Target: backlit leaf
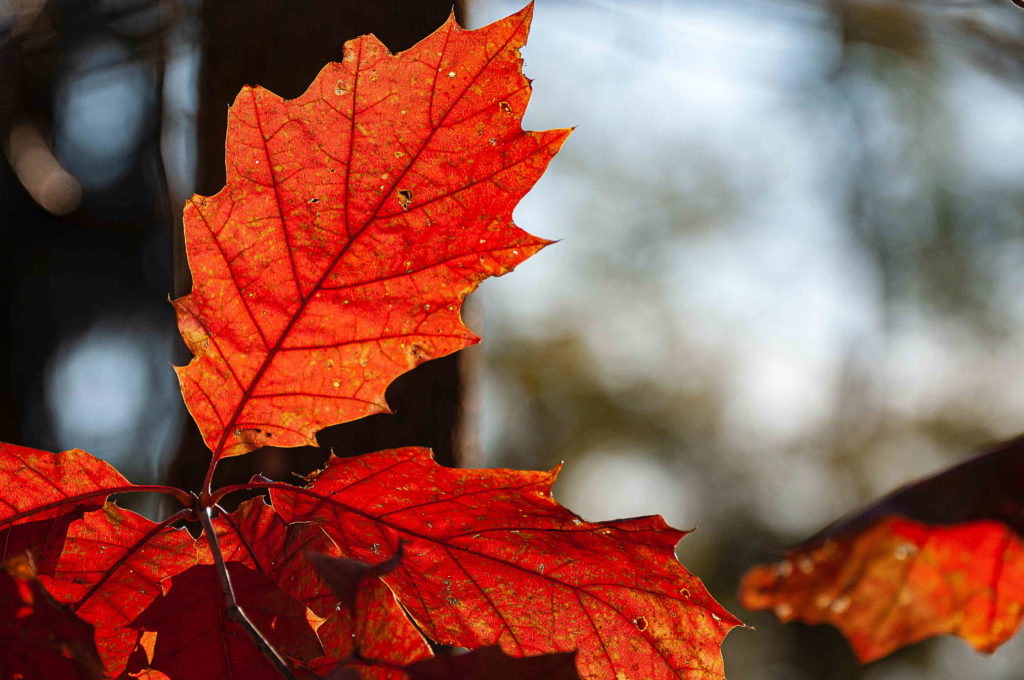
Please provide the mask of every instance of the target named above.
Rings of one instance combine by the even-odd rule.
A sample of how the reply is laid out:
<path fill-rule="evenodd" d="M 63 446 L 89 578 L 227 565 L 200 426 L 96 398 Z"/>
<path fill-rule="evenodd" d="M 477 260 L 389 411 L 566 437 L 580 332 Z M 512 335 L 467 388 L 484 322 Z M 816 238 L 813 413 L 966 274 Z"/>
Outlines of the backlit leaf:
<path fill-rule="evenodd" d="M 992 652 L 1018 629 L 1024 606 L 1024 549 L 1021 542 L 1024 460 L 1024 440 L 1017 439 L 926 479 L 900 489 L 866 509 L 841 520 L 789 551 L 782 562 L 754 567 L 745 577 L 740 592 L 743 604 L 752 609 L 772 609 L 780 619 L 833 624 L 842 631 L 862 663 L 880 658 L 903 646 L 938 634 L 957 634 L 980 651 Z"/>
<path fill-rule="evenodd" d="M 180 330 L 195 358 L 178 372 L 185 401 L 216 458 L 242 454 L 267 443 L 286 447 L 315 443 L 314 434 L 323 427 L 387 410 L 383 392 L 394 378 L 426 360 L 449 354 L 478 340 L 460 320 L 461 303 L 483 278 L 504 274 L 547 243 L 514 226 L 512 208 L 541 175 L 569 131 L 524 132 L 520 123 L 531 92 L 517 51 L 525 42 L 532 12 L 530 8 L 479 30 L 465 31 L 452 20 L 411 49 L 394 56 L 371 35 L 346 43 L 342 62 L 327 65 L 304 94 L 287 101 L 262 88 L 244 88 L 229 111 L 226 188 L 214 196 L 191 198 L 185 209 L 186 243 L 194 281 L 192 293 L 175 302 Z"/>
<path fill-rule="evenodd" d="M 710 597 L 699 580 L 677 562 L 673 548 L 685 533 L 668 527 L 659 516 L 600 523 L 585 522 L 557 504 L 550 494 L 556 472 L 523 472 L 507 470 L 457 470 L 439 467 L 425 449 L 407 448 L 348 459 L 333 459 L 308 489 L 270 484 L 274 505 L 285 520 L 316 522 L 353 558 L 372 564 L 392 555 L 403 540 L 406 556 L 394 572 L 383 577 L 428 636 L 442 643 L 473 648 L 497 644 L 516 657 L 577 650 L 581 677 L 656 680 L 664 678 L 722 678 L 721 640 L 739 622 Z"/>
<path fill-rule="evenodd" d="M 58 600 L 69 604 L 78 616 L 95 628 L 97 646 L 108 673 L 114 677 L 122 671 L 137 640 L 137 631 L 127 626 L 161 594 L 161 583 L 166 579 L 197 564 L 198 556 L 195 539 L 184 529 L 174 529 L 108 503 L 103 509 L 87 513 L 70 527 L 65 548 L 53 577 L 41 577 L 47 589 Z"/>

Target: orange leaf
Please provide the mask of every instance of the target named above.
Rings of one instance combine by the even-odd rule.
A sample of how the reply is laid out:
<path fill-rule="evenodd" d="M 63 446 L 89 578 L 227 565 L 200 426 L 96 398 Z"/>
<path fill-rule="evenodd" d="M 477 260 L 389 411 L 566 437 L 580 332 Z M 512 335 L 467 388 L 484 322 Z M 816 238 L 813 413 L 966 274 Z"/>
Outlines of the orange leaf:
<path fill-rule="evenodd" d="M 991 652 L 1013 635 L 1020 623 L 1024 604 L 1024 548 L 1020 539 L 1021 475 L 1024 470 L 1024 440 L 1019 439 L 897 491 L 868 508 L 838 522 L 791 550 L 781 563 L 754 567 L 746 575 L 739 591 L 744 605 L 752 609 L 772 609 L 780 619 L 833 624 L 844 633 L 861 662 L 876 660 L 905 645 L 939 634 L 957 634 L 980 651 Z"/>
<path fill-rule="evenodd" d="M 40 577 L 46 588 L 57 600 L 69 603 L 80 618 L 94 626 L 97 646 L 108 673 L 116 677 L 123 669 L 138 639 L 138 632 L 127 626 L 160 595 L 162 581 L 196 564 L 198 560 L 196 541 L 186 530 L 169 528 L 168 522 L 156 523 L 108 502 L 103 509 L 87 513 L 69 528 L 66 550 L 62 553 L 53 577 Z"/>
<path fill-rule="evenodd" d="M 788 554 L 784 562 L 754 568 L 746 575 L 741 590 L 744 605 L 752 609 L 772 608 L 781 620 L 799 620 L 810 624 L 831 623 L 844 633 L 861 662 L 876 660 L 905 645 L 936 635 L 953 632 L 981 651 L 991 652 L 1014 633 L 1020 623 L 1024 598 L 1024 553 L 1019 538 L 1006 526 L 988 520 L 949 527 L 933 526 L 898 518 L 882 520 L 864 532 L 828 540 L 816 546 L 799 549 Z"/>
<path fill-rule="evenodd" d="M 372 35 L 347 42 L 342 62 L 327 65 L 303 95 L 287 101 L 262 88 L 244 88 L 229 111 L 226 187 L 213 197 L 194 197 L 185 208 L 186 243 L 194 281 L 192 293 L 175 302 L 180 330 L 195 358 L 178 373 L 186 403 L 216 459 L 245 453 L 267 443 L 282 446 L 310 445 L 321 428 L 387 410 L 383 392 L 394 378 L 426 360 L 449 354 L 478 340 L 460 321 L 461 303 L 483 278 L 505 273 L 548 243 L 521 230 L 511 220 L 513 207 L 539 177 L 570 131 L 524 132 L 520 123 L 531 92 L 517 52 L 527 38 L 531 7 L 480 30 L 465 31 L 452 20 L 410 50 L 394 56 Z"/>
<path fill-rule="evenodd" d="M 674 546 L 685 533 L 671 528 L 658 516 L 588 524 L 556 503 L 550 494 L 556 473 L 503 470 L 456 470 L 438 466 L 425 449 L 407 448 L 346 459 L 332 459 L 307 490 L 280 483 L 252 483 L 253 487 L 269 487 L 275 508 L 287 520 L 319 523 L 348 556 L 366 562 L 380 562 L 405 542 L 404 557 L 395 571 L 382 577 L 429 637 L 443 643 L 474 648 L 497 644 L 514 657 L 576 651 L 581 678 L 649 680 L 722 677 L 721 640 L 739 622 L 710 597 L 702 583 L 675 560 Z"/>

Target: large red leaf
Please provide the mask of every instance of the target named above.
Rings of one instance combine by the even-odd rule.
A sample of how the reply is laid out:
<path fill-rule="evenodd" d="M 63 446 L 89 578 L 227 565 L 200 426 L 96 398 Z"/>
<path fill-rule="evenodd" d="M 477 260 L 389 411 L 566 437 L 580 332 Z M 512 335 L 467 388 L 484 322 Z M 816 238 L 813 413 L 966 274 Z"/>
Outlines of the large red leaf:
<path fill-rule="evenodd" d="M 936 475 L 900 489 L 875 504 L 836 523 L 792 549 L 781 563 L 755 567 L 746 575 L 740 592 L 744 605 L 753 609 L 773 609 L 780 619 L 833 624 L 845 634 L 861 662 L 872 661 L 910 643 L 938 634 L 955 633 L 981 651 L 991 652 L 1017 631 L 1024 607 L 1024 547 L 1021 543 L 1024 460 L 1024 440 L 1017 439 Z"/>
<path fill-rule="evenodd" d="M 554 502 L 550 490 L 557 473 L 502 470 L 457 470 L 439 467 L 425 449 L 407 448 L 348 459 L 333 459 L 308 489 L 268 483 L 276 510 L 287 520 L 319 523 L 348 556 L 366 562 L 378 562 L 394 553 L 401 540 L 407 543 L 401 566 L 384 578 L 429 637 L 444 643 L 475 648 L 499 643 L 505 651 L 518 656 L 577 650 L 581 677 L 656 680 L 664 678 L 722 678 L 721 640 L 739 622 L 710 597 L 699 580 L 684 569 L 675 558 L 674 546 L 685 533 L 671 528 L 656 516 L 602 523 L 587 523 Z"/>
<path fill-rule="evenodd" d="M 40 577 L 46 588 L 58 600 L 70 604 L 78 616 L 94 627 L 97 646 L 108 673 L 113 677 L 121 673 L 137 640 L 137 631 L 127 626 L 160 595 L 163 581 L 197 564 L 198 552 L 195 539 L 184 529 L 173 529 L 168 526 L 175 516 L 164 522 L 155 523 L 137 514 L 108 503 L 103 509 L 87 513 L 68 529 L 67 544 L 52 577 Z"/>
<path fill-rule="evenodd" d="M 530 8 L 479 30 L 465 31 L 452 20 L 410 50 L 394 56 L 371 35 L 346 43 L 342 62 L 327 65 L 304 94 L 288 102 L 262 88 L 244 88 L 229 111 L 226 187 L 213 197 L 193 197 L 185 209 L 186 244 L 194 281 L 192 293 L 175 302 L 181 333 L 195 357 L 178 372 L 185 400 L 215 458 L 242 454 L 269 442 L 283 447 L 314 443 L 314 433 L 323 427 L 387 410 L 383 392 L 392 379 L 423 361 L 449 354 L 478 340 L 459 319 L 462 301 L 484 277 L 504 274 L 547 243 L 518 229 L 510 219 L 514 206 L 539 177 L 570 131 L 524 132 L 520 123 L 531 92 L 517 51 L 525 42 L 532 12 Z"/>
<path fill-rule="evenodd" d="M 281 680 L 281 675 L 238 624 L 228 619 L 218 577 L 213 565 L 200 565 L 174 577 L 166 595 L 162 595 L 133 622 L 133 626 L 149 636 L 152 656 L 149 662 L 150 669 L 161 672 L 173 680 L 232 680 L 243 677 L 247 680 Z M 309 661 L 322 655 L 322 648 L 307 618 L 307 609 L 263 575 L 234 561 L 226 564 L 238 603 L 252 622 L 274 648 L 288 660 Z M 299 677 L 313 677 L 300 672 Z"/>

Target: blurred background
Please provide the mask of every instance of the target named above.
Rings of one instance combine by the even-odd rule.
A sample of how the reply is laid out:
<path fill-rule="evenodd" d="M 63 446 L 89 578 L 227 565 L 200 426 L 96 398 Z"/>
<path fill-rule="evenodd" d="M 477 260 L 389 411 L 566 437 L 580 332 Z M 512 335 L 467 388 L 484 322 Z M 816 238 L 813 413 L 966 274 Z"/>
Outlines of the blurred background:
<path fill-rule="evenodd" d="M 986 658 L 954 638 L 929 640 L 862 668 L 832 628 L 778 624 L 770 614 L 744 611 L 734 596 L 742 572 L 901 483 L 935 471 L 1024 428 L 1024 49 L 1024 11 L 1006 0 L 538 0 L 525 68 L 536 83 L 527 128 L 579 126 L 552 168 L 515 213 L 519 225 L 559 242 L 475 296 L 472 323 L 486 340 L 459 360 L 415 372 L 426 407 L 409 404 L 362 432 L 333 428 L 320 442 L 347 454 L 398 443 L 431 443 L 450 464 L 535 468 L 567 463 L 555 492 L 561 502 L 591 520 L 654 513 L 695 532 L 681 542 L 679 557 L 730 610 L 758 629 L 733 631 L 724 647 L 728 677 L 760 680 L 1024 678 L 1024 635 Z M 393 49 L 406 48 L 442 22 L 451 3 L 332 2 L 328 22 L 311 3 L 303 12 L 321 19 L 322 45 L 297 66 L 285 36 L 303 21 L 294 5 L 279 2 L 0 0 L 0 211 L 3 325 L 0 335 L 0 439 L 53 450 L 80 447 L 118 464 L 134 482 L 167 478 L 186 487 L 201 455 L 168 365 L 186 361 L 166 297 L 189 289 L 173 253 L 181 202 L 194 191 L 211 194 L 221 186 L 224 108 L 241 83 L 258 81 L 287 96 L 295 96 L 348 37 L 373 30 Z M 316 449 L 297 455 L 266 451 L 246 463 L 278 477 L 324 460 Z M 519 1 L 473 0 L 457 9 L 475 27 L 519 9 Z M 430 385 L 461 385 L 462 404 L 445 404 Z M 402 414 L 426 412 L 433 420 L 404 429 Z M 253 37 L 255 24 L 275 26 L 275 35 Z M 400 384 L 390 403 L 404 404 Z"/>

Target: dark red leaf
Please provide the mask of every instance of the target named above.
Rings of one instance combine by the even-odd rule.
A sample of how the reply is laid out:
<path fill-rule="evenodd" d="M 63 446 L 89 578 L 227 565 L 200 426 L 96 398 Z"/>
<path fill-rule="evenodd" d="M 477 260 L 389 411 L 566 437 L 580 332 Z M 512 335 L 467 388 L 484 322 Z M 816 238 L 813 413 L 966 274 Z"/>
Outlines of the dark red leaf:
<path fill-rule="evenodd" d="M 335 669 L 329 677 L 336 680 L 347 677 L 363 680 L 402 680 L 406 676 L 401 669 L 408 664 L 431 657 L 430 648 L 399 606 L 393 594 L 379 576 L 392 572 L 398 566 L 402 552 L 400 548 L 392 558 L 375 566 L 355 560 L 314 553 L 308 556 L 338 598 L 340 608 L 318 630 L 328 656 L 317 666 L 325 670 Z"/>
<path fill-rule="evenodd" d="M 353 611 L 356 607 L 356 597 L 359 587 L 367 581 L 371 582 L 394 571 L 402 560 L 403 549 L 400 544 L 389 560 L 372 565 L 356 560 L 319 553 L 309 553 L 308 558 L 327 583 L 341 605 Z"/>
<path fill-rule="evenodd" d="M 339 554 L 334 544 L 318 526 L 311 524 L 288 524 L 261 498 L 254 498 L 241 504 L 235 512 L 215 518 L 214 523 L 224 561 L 237 561 L 267 577 L 322 618 L 328 618 L 335 610 L 336 600 L 325 583 L 307 559 L 307 552 L 314 551 L 334 555 Z M 205 563 L 213 563 L 205 549 L 201 561 Z"/>
<path fill-rule="evenodd" d="M 104 677 L 103 668 L 93 641 L 93 629 L 67 609 L 56 604 L 36 580 L 35 568 L 27 553 L 8 557 L 4 570 L 0 572 L 0 676 L 6 680 L 99 680 Z"/>
<path fill-rule="evenodd" d="M 238 624 L 228 619 L 215 567 L 200 564 L 174 577 L 166 594 L 162 595 L 131 624 L 141 632 L 152 652 L 150 668 L 164 673 L 172 680 L 234 680 L 242 676 L 247 680 L 281 680 L 281 675 Z M 307 609 L 266 577 L 236 562 L 230 562 L 227 566 L 239 605 L 263 635 L 286 659 L 302 662 L 322 656 L 323 650 L 307 618 Z"/>
<path fill-rule="evenodd" d="M 557 653 L 533 657 L 513 658 L 505 655 L 497 645 L 478 649 L 462 655 L 439 656 L 413 664 L 406 669 L 409 680 L 579 680 L 576 670 L 575 653 Z"/>

